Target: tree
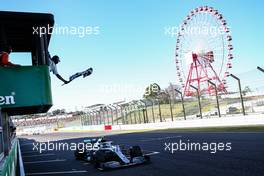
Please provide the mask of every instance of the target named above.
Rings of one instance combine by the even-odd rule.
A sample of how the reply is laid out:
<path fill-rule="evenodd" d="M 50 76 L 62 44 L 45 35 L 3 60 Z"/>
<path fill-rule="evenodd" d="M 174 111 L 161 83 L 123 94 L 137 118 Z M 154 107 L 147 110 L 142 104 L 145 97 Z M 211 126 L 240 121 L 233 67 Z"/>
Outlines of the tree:
<path fill-rule="evenodd" d="M 176 102 L 176 97 L 181 98 L 179 93 L 175 91 L 175 89 L 180 90 L 181 90 L 181 86 L 179 85 L 174 84 L 170 83 L 169 84 L 169 85 L 166 89 L 165 87 L 165 92 L 168 93 L 172 101 Z"/>
<path fill-rule="evenodd" d="M 161 104 L 168 104 L 171 98 L 169 92 L 165 90 L 166 91 L 161 91 L 158 96 L 159 100 Z"/>
<path fill-rule="evenodd" d="M 252 92 L 249 86 L 246 86 L 242 92 L 244 96 L 248 93 L 251 92 Z"/>
<path fill-rule="evenodd" d="M 51 114 L 56 115 L 61 115 L 66 113 L 66 110 L 64 109 L 57 109 L 51 112 L 53 113 Z"/>
<path fill-rule="evenodd" d="M 154 84 L 150 84 L 145 90 L 145 92 L 143 96 L 143 97 L 147 99 L 153 99 L 157 98 L 158 94 L 159 95 L 161 88 L 160 90 L 160 86 L 156 83 L 152 83 Z"/>

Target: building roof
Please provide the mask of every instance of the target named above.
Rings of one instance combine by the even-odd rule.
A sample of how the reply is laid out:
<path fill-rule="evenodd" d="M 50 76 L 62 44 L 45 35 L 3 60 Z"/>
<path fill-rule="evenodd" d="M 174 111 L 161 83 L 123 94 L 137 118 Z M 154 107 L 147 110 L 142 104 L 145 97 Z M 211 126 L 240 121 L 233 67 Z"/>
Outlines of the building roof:
<path fill-rule="evenodd" d="M 35 29 L 41 27 L 46 27 L 48 26 L 53 27 L 54 23 L 54 17 L 52 14 L 46 13 L 40 13 L 22 12 L 18 12 L 0 11 L 0 47 L 4 45 L 6 45 L 11 46 L 13 51 L 16 52 L 29 52 L 32 50 L 33 44 L 33 36 L 38 34 L 33 34 L 34 30 Z M 47 36 L 48 45 L 50 40 L 51 35 L 49 33 Z"/>

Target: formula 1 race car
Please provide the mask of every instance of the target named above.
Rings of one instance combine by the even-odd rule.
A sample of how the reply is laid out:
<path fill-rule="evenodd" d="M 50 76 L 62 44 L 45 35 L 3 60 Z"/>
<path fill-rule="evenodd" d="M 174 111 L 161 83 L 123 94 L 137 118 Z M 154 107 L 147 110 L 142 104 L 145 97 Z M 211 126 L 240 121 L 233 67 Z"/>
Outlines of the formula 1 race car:
<path fill-rule="evenodd" d="M 81 150 L 76 150 L 74 154 L 75 154 L 76 159 L 80 159 L 93 163 L 95 167 L 96 168 L 103 171 L 104 170 L 119 168 L 137 165 L 148 163 L 150 162 L 150 157 L 146 155 L 143 155 L 141 148 L 138 146 L 133 146 L 128 149 L 121 149 L 119 145 L 113 145 L 112 141 L 108 141 L 103 138 L 98 138 L 96 139 L 92 139 L 84 140 L 84 143 L 89 143 L 93 145 L 93 149 L 91 150 L 79 151 Z"/>

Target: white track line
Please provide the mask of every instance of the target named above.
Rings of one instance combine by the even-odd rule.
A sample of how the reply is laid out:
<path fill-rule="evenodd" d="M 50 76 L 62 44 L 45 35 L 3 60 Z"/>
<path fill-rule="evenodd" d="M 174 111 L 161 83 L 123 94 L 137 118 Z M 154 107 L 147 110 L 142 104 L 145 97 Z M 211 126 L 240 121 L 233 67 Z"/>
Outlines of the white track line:
<path fill-rule="evenodd" d="M 85 173 L 89 172 L 85 170 L 81 170 L 79 171 L 69 171 L 55 172 L 46 172 L 32 173 L 28 173 L 25 175 L 48 175 L 63 174 L 76 174 L 77 175 L 79 173 Z"/>
<path fill-rule="evenodd" d="M 150 138 L 139 140 L 142 142 L 158 141 L 163 140 L 176 138 L 180 138 L 183 136 L 179 135 L 177 136 L 170 136 L 166 137 L 154 138 Z"/>
<path fill-rule="evenodd" d="M 64 162 L 67 160 L 65 159 L 58 159 L 54 160 L 49 160 L 39 161 L 25 162 L 23 163 L 26 164 L 32 164 L 43 163 L 56 162 Z"/>
<path fill-rule="evenodd" d="M 156 155 L 160 153 L 161 152 L 153 152 L 145 154 L 147 156 Z"/>

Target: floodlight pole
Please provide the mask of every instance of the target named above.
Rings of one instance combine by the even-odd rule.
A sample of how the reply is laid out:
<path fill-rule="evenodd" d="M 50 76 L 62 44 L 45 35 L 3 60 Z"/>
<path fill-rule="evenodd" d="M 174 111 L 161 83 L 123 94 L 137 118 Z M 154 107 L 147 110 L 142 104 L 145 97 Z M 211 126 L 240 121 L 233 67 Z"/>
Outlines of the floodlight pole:
<path fill-rule="evenodd" d="M 264 73 L 264 69 L 258 66 L 257 69 Z"/>
<path fill-rule="evenodd" d="M 200 117 L 202 120 L 202 111 L 200 99 L 200 94 L 198 88 L 191 85 L 190 86 L 190 87 L 196 90 L 198 101 L 199 109 L 200 113 Z"/>
<path fill-rule="evenodd" d="M 238 81 L 238 83 L 240 95 L 241 102 L 242 110 L 243 115 L 246 115 L 245 112 L 244 102 L 242 93 L 240 79 L 234 75 L 232 74 L 230 74 L 230 76 Z"/>
<path fill-rule="evenodd" d="M 218 97 L 218 93 L 216 84 L 209 80 L 208 81 L 209 84 L 210 82 L 211 86 L 212 84 L 215 90 L 215 93 L 217 105 L 218 112 L 218 116 L 221 117 L 220 109 Z"/>
<path fill-rule="evenodd" d="M 186 120 L 186 116 L 185 109 L 184 101 L 182 92 L 176 89 L 175 90 L 176 92 L 180 94 L 181 98 L 182 106 L 184 118 L 184 120 Z"/>

